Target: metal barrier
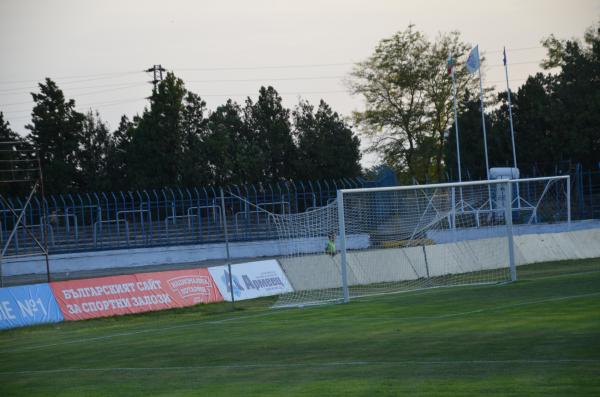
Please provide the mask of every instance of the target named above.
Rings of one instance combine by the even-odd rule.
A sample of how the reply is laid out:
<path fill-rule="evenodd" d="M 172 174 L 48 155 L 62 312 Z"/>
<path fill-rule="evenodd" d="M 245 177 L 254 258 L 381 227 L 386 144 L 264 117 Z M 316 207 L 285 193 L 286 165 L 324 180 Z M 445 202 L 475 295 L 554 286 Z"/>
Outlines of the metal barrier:
<path fill-rule="evenodd" d="M 73 226 L 74 236 L 73 236 L 75 240 L 78 240 L 78 230 L 77 217 L 73 214 L 65 214 L 63 215 L 51 214 L 50 217 L 44 216 L 40 217 L 40 225 L 47 223 L 49 228 L 54 228 L 53 224 L 58 226 L 59 228 L 58 221 L 61 217 L 65 219 L 65 224 L 64 228 L 67 235 L 70 235 L 71 227 L 69 219 L 74 219 Z M 55 243 L 52 239 L 50 244 L 55 245 Z"/>
<path fill-rule="evenodd" d="M 571 185 L 571 208 L 573 219 L 600 219 L 600 161 L 593 167 L 585 169 L 582 164 L 569 161 L 565 161 L 557 164 L 520 164 L 519 167 L 521 178 L 563 175 L 570 175 Z M 456 180 L 452 173 L 452 169 L 445 176 L 445 182 L 455 182 Z M 465 176 L 462 181 L 474 180 L 470 177 L 475 174 L 464 168 Z M 521 196 L 527 200 L 528 192 L 520 192 Z M 413 184 L 418 184 L 417 180 L 413 180 Z M 427 183 L 432 181 L 421 181 Z M 511 164 L 505 164 L 507 167 Z"/>
<path fill-rule="evenodd" d="M 112 224 L 116 224 L 117 234 L 120 242 L 120 230 L 119 223 L 123 222 L 125 226 L 125 233 L 126 243 L 128 247 L 130 241 L 129 228 L 129 223 L 125 220 L 110 220 L 106 221 L 99 221 L 93 224 L 93 240 L 94 248 L 98 248 L 98 227 L 100 224 L 100 233 L 103 233 L 102 225 L 105 224 L 109 225 Z M 112 246 L 110 247 L 114 247 L 114 241 Z M 110 235 L 113 236 L 113 234 Z"/>
<path fill-rule="evenodd" d="M 267 211 L 278 213 L 292 213 L 303 212 L 310 208 L 323 206 L 335 199 L 337 190 L 369 186 L 388 186 L 392 184 L 389 173 L 378 181 L 368 181 L 361 178 L 345 178 L 334 180 L 283 182 L 269 184 L 233 185 L 225 188 L 225 208 L 222 212 L 219 187 L 169 188 L 123 192 L 73 193 L 46 196 L 46 213 L 40 197 L 34 197 L 24 216 L 24 224 L 35 225 L 46 219 L 53 229 L 48 237 L 50 253 L 62 253 L 134 247 L 145 247 L 203 243 L 224 241 L 224 235 L 222 213 L 230 219 L 229 225 L 232 241 L 275 237 L 276 232 L 271 224 L 246 203 L 228 196 L 230 192 Z M 9 210 L 0 206 L 0 240 L 2 241 L 16 221 Z M 22 239 L 10 246 L 7 255 L 34 252 L 36 249 L 32 242 Z M 14 208 L 22 207 L 24 197 L 5 197 Z"/>
<path fill-rule="evenodd" d="M 282 182 L 269 184 L 233 185 L 225 188 L 224 211 L 221 211 L 221 199 L 218 187 L 173 188 L 155 189 L 124 192 L 73 193 L 46 196 L 46 213 L 41 198 L 34 196 L 24 215 L 23 223 L 30 226 L 38 232 L 41 220 L 48 220 L 49 229 L 48 240 L 50 253 L 64 253 L 132 247 L 147 247 L 220 242 L 224 241 L 223 223 L 227 223 L 231 241 L 245 241 L 251 239 L 266 239 L 276 235 L 274 228 L 265 217 L 252 211 L 258 210 L 246 204 L 249 202 L 268 211 L 278 213 L 297 213 L 324 206 L 335 200 L 337 190 L 367 187 L 392 186 L 397 185 L 391 170 L 383 169 L 378 180 L 368 181 L 362 178 L 344 178 L 336 180 Z M 551 171 L 555 174 L 571 173 L 572 211 L 574 219 L 600 219 L 600 169 L 586 170 L 580 165 L 571 165 Z M 34 253 L 39 251 L 31 239 L 25 238 L 22 230 L 7 251 L 6 256 Z M 0 241 L 4 241 L 17 220 L 11 212 L 0 205 Z M 25 197 L 4 197 L 13 208 L 23 208 Z M 525 188 L 520 193 L 523 199 L 530 202 L 536 193 Z M 523 177 L 538 172 L 533 166 L 530 172 L 523 166 Z M 247 202 L 232 198 L 228 192 L 244 198 Z M 223 222 L 222 213 L 228 218 L 228 222 Z"/>

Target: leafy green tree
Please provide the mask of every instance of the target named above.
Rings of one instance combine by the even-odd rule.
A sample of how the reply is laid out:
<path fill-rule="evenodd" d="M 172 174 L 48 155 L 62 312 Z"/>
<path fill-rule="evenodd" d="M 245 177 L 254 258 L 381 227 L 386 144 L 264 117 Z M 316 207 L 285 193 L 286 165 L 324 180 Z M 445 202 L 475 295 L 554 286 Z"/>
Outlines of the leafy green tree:
<path fill-rule="evenodd" d="M 481 112 L 479 96 L 467 92 L 463 100 L 458 104 L 459 122 L 459 135 L 461 155 L 461 170 L 463 180 L 472 180 L 485 179 L 487 175 L 485 165 L 483 137 L 481 119 Z M 488 151 L 490 163 L 490 167 L 499 166 L 504 166 L 503 158 L 500 153 L 504 153 L 502 138 L 495 123 L 495 119 L 490 114 L 486 114 L 486 120 Z M 456 156 L 456 131 L 453 124 L 449 130 L 448 143 L 445 150 L 446 171 L 450 180 L 458 181 L 458 174 Z"/>
<path fill-rule="evenodd" d="M 167 73 L 166 78 L 158 84 L 150 99 L 150 109 L 145 110 L 133 132 L 127 153 L 129 158 L 128 168 L 133 188 L 157 188 L 167 186 L 176 186 L 181 184 L 181 178 L 184 136 L 181 126 L 183 109 L 183 101 L 186 91 L 182 80 L 177 78 L 173 73 Z"/>
<path fill-rule="evenodd" d="M 333 109 L 321 99 L 316 113 L 313 106 L 307 102 L 303 101 L 297 106 L 293 113 L 295 131 L 298 147 L 297 177 L 304 180 L 329 179 L 357 176 L 361 174 L 360 157 L 360 140 Z"/>
<path fill-rule="evenodd" d="M 447 143 L 445 135 L 453 121 L 451 83 L 446 66 L 448 54 L 452 53 L 454 59 L 465 56 L 470 46 L 461 41 L 459 33 L 440 34 L 432 43 L 424 34 L 415 30 L 412 24 L 407 29 L 381 41 L 367 60 L 356 65 L 349 83 L 352 93 L 364 96 L 366 111 L 355 112 L 354 117 L 372 144 L 370 150 L 380 153 L 384 162 L 406 178 L 412 176 L 422 179 L 429 177 L 439 179 L 442 173 L 444 149 Z M 467 89 L 475 84 L 472 77 L 461 67 L 455 67 L 458 99 L 463 98 Z"/>
<path fill-rule="evenodd" d="M 551 36 L 542 41 L 547 50 L 547 58 L 541 65 L 549 72 L 532 75 L 512 95 L 513 115 L 518 166 L 523 173 L 530 172 L 532 164 L 543 173 L 554 173 L 556 165 L 566 162 L 580 162 L 589 167 L 598 164 L 600 149 L 600 54 L 600 24 L 586 31 L 583 40 L 562 40 Z M 471 171 L 471 177 L 480 178 L 485 176 L 485 170 L 476 160 L 483 154 L 479 112 L 476 101 L 461 102 L 459 119 L 462 169 Z M 507 98 L 506 92 L 501 92 L 486 117 L 488 124 L 488 144 L 491 166 L 513 165 Z M 456 178 L 454 131 L 451 129 L 445 160 Z"/>
<path fill-rule="evenodd" d="M 128 154 L 136 124 L 139 120 L 137 117 L 133 122 L 129 120 L 127 116 L 123 115 L 120 120 L 118 128 L 109 136 L 108 146 L 107 150 L 106 171 L 110 184 L 107 190 L 128 190 L 133 185 L 131 179 L 129 170 L 130 160 Z"/>
<path fill-rule="evenodd" d="M 7 121 L 5 121 L 3 112 L 0 111 L 0 142 L 13 142 L 17 144 L 23 141 L 21 137 L 10 128 L 10 123 Z M 7 145 L 10 147 L 13 145 Z"/>
<path fill-rule="evenodd" d="M 39 84 L 39 93 L 31 93 L 35 104 L 32 113 L 32 123 L 24 127 L 30 131 L 28 138 L 39 152 L 44 173 L 46 191 L 55 193 L 68 191 L 77 187 L 80 180 L 80 174 L 78 168 L 80 149 L 82 141 L 82 128 L 85 116 L 75 110 L 75 103 L 74 99 L 66 100 L 63 93 L 52 79 L 47 78 L 44 83 Z"/>
<path fill-rule="evenodd" d="M 556 104 L 553 102 L 551 93 L 554 84 L 552 76 L 539 73 L 529 77 L 512 98 L 513 106 L 513 116 L 515 132 L 515 142 L 518 166 L 527 169 L 529 164 L 554 163 L 557 159 L 560 144 L 555 133 L 555 117 L 554 113 Z M 497 117 L 506 121 L 506 135 L 510 133 L 507 123 L 508 117 L 508 112 L 501 108 L 502 114 Z"/>
<path fill-rule="evenodd" d="M 243 118 L 243 111 L 237 103 L 228 100 L 226 104 L 220 106 L 209 116 L 208 131 L 204 141 L 207 166 L 211 173 L 210 181 L 216 185 L 253 183 L 261 180 L 263 168 L 262 158 L 263 152 L 256 144 L 255 137 L 251 135 Z"/>
<path fill-rule="evenodd" d="M 209 178 L 209 173 L 205 164 L 206 148 L 203 142 L 207 133 L 207 123 L 208 125 L 206 102 L 202 100 L 200 96 L 189 91 L 184 99 L 184 106 L 182 112 L 181 128 L 183 136 L 181 166 L 181 177 L 182 185 L 187 186 L 197 186 L 211 182 Z"/>
<path fill-rule="evenodd" d="M 20 171 L 24 168 L 30 168 L 29 164 L 13 160 L 24 160 L 31 157 L 27 153 L 17 150 L 26 150 L 30 148 L 27 142 L 10 128 L 10 123 L 4 119 L 4 115 L 0 110 L 0 142 L 4 142 L 0 147 L 0 180 L 18 179 L 27 176 L 28 172 Z M 9 194 L 13 195 L 26 193 L 27 185 L 20 183 L 2 183 L 0 186 L 0 194 L 6 195 Z M 11 173 L 12 170 L 16 171 Z"/>
<path fill-rule="evenodd" d="M 259 97 L 256 104 L 248 97 L 244 111 L 245 117 L 245 124 L 248 131 L 248 141 L 255 143 L 253 147 L 260 151 L 256 153 L 262 164 L 262 181 L 276 181 L 290 178 L 295 174 L 294 166 L 296 162 L 296 151 L 291 132 L 290 111 L 283 106 L 282 99 L 274 88 L 270 86 L 260 88 Z"/>
<path fill-rule="evenodd" d="M 553 157 L 553 161 L 576 160 L 590 166 L 595 165 L 599 158 L 600 147 L 600 76 L 600 23 L 587 29 L 582 40 L 560 40 L 553 36 L 542 41 L 548 52 L 548 57 L 541 65 L 547 69 L 558 68 L 560 73 L 548 77 L 551 82 L 547 92 L 551 99 L 552 107 L 550 114 L 552 115 Z"/>
<path fill-rule="evenodd" d="M 97 110 L 95 113 L 90 110 L 85 116 L 82 126 L 82 143 L 78 155 L 81 181 L 79 185 L 82 190 L 87 191 L 109 190 L 112 186 L 108 173 L 108 167 L 109 153 L 111 142 L 111 137 L 107 126 L 101 119 Z"/>

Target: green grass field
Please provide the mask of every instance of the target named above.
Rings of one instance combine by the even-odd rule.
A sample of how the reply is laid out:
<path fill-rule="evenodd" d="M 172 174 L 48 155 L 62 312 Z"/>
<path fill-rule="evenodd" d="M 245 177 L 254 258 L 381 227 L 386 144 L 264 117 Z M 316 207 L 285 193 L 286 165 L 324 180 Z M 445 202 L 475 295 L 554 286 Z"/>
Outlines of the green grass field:
<path fill-rule="evenodd" d="M 242 303 L 233 313 L 228 304 L 205 305 L 186 309 L 13 330 L 0 333 L 0 395 L 124 396 L 170 395 L 179 396 L 397 396 L 484 396 L 600 396 L 600 259 L 531 265 L 519 268 L 519 282 L 503 285 L 442 288 L 355 300 L 349 304 L 284 310 L 267 309 L 273 300 L 260 300 Z"/>

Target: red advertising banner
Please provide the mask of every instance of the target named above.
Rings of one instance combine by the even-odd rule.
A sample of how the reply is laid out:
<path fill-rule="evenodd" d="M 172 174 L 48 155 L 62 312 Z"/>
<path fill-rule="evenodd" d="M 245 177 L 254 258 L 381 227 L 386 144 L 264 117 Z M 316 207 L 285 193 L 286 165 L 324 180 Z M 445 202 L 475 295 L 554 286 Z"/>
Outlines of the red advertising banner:
<path fill-rule="evenodd" d="M 197 304 L 224 301 L 207 269 L 200 268 L 196 269 L 147 273 L 119 276 L 87 279 L 49 283 L 66 320 L 77 320 L 142 312 L 189 306 Z"/>

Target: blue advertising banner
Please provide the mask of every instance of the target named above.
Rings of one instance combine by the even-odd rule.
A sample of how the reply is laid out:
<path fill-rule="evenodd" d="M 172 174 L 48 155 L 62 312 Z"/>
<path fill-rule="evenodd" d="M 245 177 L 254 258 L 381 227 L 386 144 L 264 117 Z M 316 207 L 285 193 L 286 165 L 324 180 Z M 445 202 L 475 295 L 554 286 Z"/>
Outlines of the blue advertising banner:
<path fill-rule="evenodd" d="M 27 326 L 44 323 L 51 323 L 63 321 L 63 316 L 48 284 L 35 284 L 31 285 L 4 288 L 0 288 L 0 329 L 4 329 Z"/>

